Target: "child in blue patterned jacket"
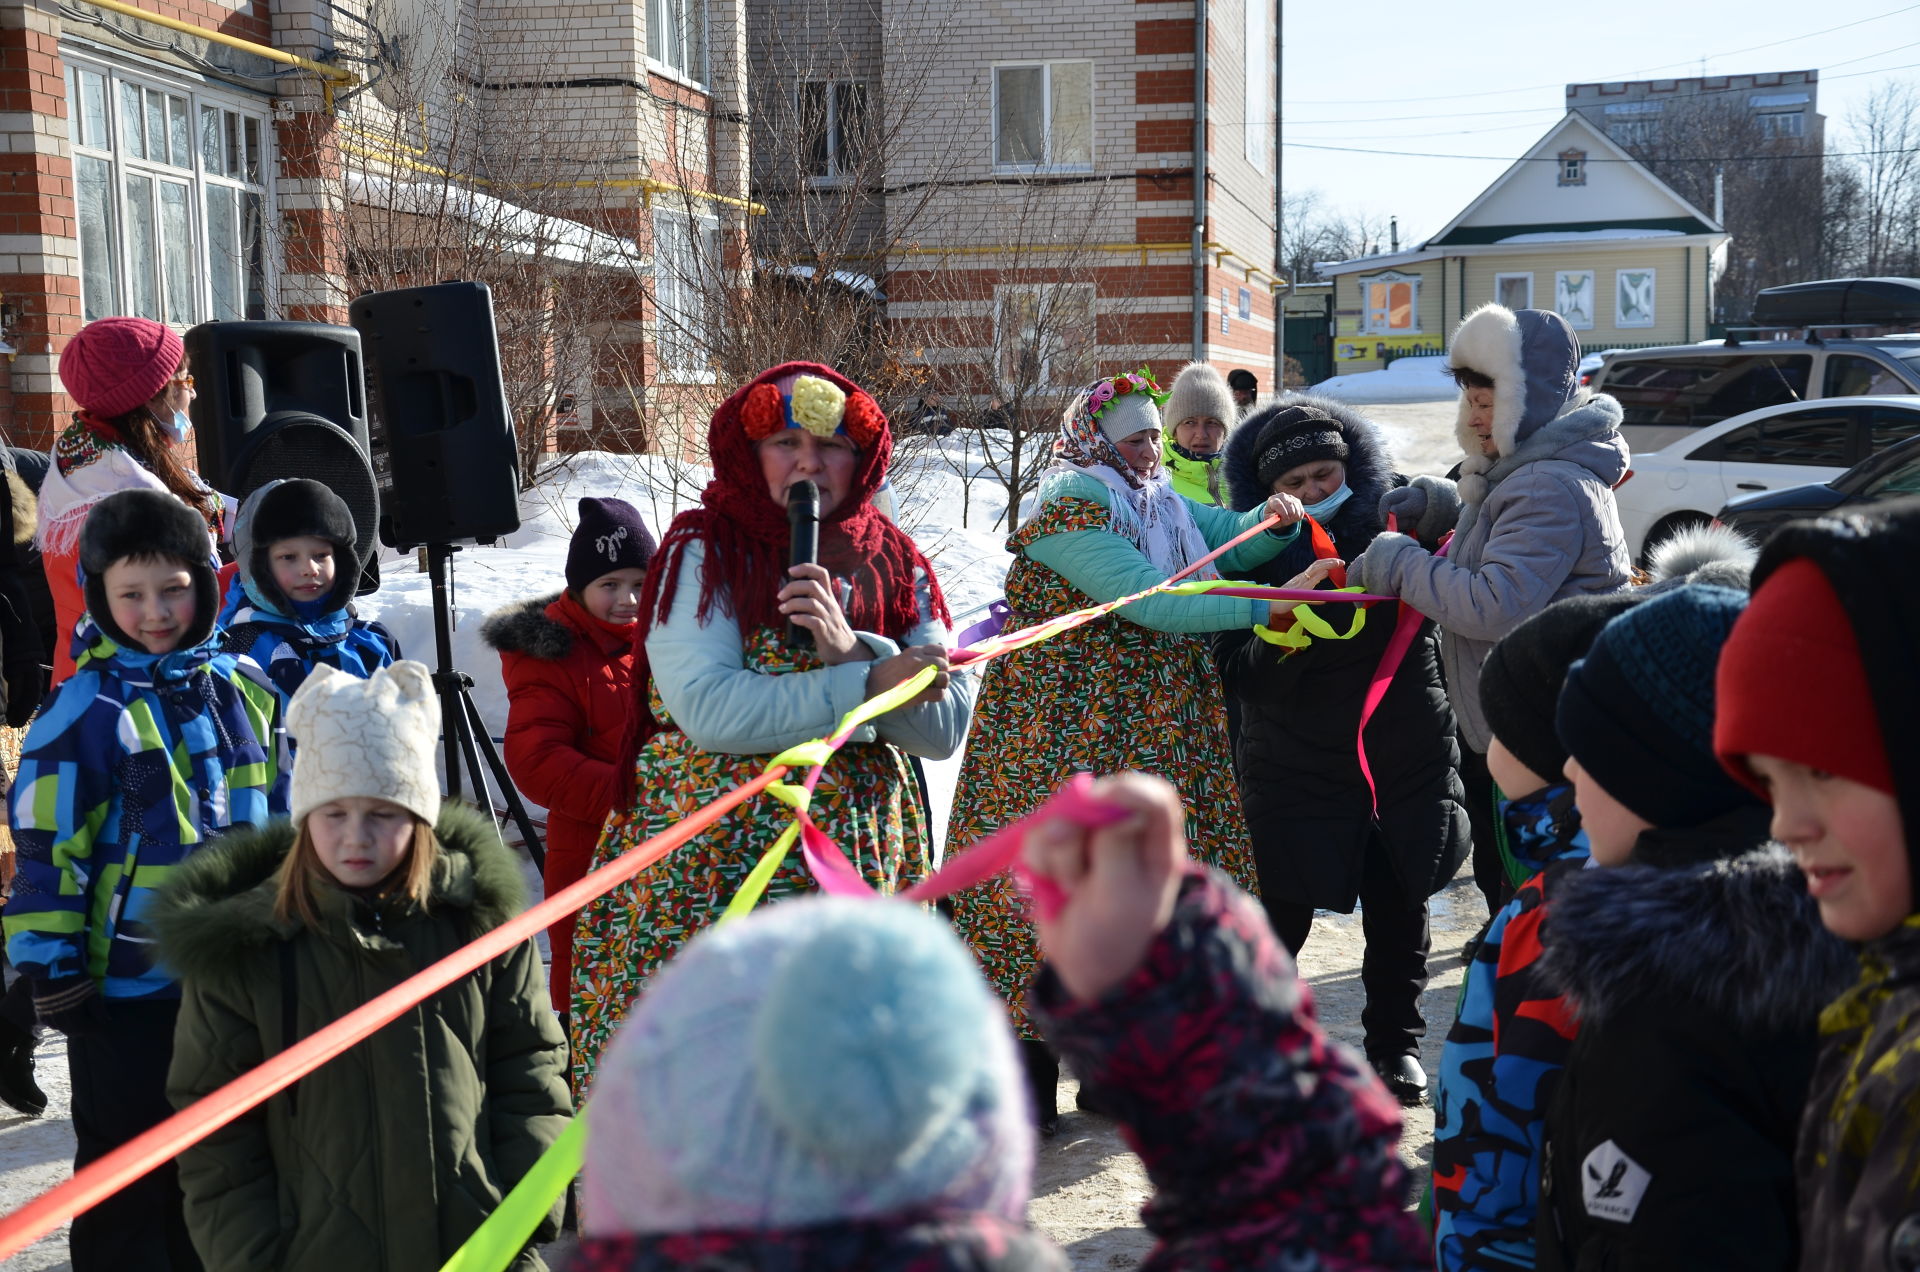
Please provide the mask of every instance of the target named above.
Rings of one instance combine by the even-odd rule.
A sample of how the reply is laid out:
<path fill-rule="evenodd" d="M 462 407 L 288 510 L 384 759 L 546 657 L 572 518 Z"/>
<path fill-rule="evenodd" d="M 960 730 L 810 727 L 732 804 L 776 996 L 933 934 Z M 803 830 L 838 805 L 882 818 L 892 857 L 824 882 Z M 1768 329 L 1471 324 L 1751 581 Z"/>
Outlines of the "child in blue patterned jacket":
<path fill-rule="evenodd" d="M 216 579 L 207 557 L 205 520 L 169 493 L 130 489 L 102 499 L 89 514 L 79 545 L 87 612 L 77 670 L 48 697 L 26 735 L 9 813 L 20 869 L 3 919 L 10 960 L 32 982 L 39 1019 L 67 1035 L 78 1168 L 163 1120 L 172 1112 L 164 1091 L 180 991 L 171 976 L 153 961 L 146 920 L 158 887 L 177 864 L 227 830 L 286 814 L 286 767 L 273 742 L 280 724 L 275 693 L 250 660 L 218 653 L 214 635 Z M 186 1233 L 174 1168 L 169 1163 L 75 1219 L 70 1232 L 73 1269 L 199 1268 Z"/>
<path fill-rule="evenodd" d="M 264 669 L 279 698 L 281 712 L 316 665 L 327 665 L 361 679 L 401 658 L 398 643 L 380 623 L 360 620 L 350 605 L 361 577 L 356 528 L 347 505 L 325 485 L 309 479 L 276 479 L 256 489 L 241 505 L 233 526 L 233 544 L 238 571 L 220 611 L 224 653 L 245 654 Z"/>

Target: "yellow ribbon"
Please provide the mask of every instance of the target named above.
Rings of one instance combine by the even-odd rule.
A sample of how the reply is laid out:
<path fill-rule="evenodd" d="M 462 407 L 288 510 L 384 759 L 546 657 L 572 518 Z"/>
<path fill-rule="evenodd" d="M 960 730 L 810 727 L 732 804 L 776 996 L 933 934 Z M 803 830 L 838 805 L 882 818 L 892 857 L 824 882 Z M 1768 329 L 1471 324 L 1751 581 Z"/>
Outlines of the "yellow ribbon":
<path fill-rule="evenodd" d="M 1286 630 L 1277 630 L 1264 626 L 1257 626 L 1253 629 L 1260 640 L 1295 652 L 1311 645 L 1314 639 L 1345 640 L 1352 639 L 1364 629 L 1366 618 L 1366 607 L 1355 605 L 1353 618 L 1348 630 L 1343 633 L 1336 631 L 1317 610 L 1316 606 L 1302 601 L 1291 610 L 1294 621 Z M 1357 592 L 1363 590 L 1357 586 L 1332 591 Z"/>

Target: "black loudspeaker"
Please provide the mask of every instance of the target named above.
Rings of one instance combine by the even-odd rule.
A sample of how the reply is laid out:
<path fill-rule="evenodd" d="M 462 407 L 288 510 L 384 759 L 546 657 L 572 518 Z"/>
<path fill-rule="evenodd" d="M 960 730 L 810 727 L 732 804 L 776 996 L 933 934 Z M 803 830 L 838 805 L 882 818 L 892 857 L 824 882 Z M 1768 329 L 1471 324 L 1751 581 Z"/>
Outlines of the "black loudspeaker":
<path fill-rule="evenodd" d="M 325 484 L 348 505 L 356 528 L 356 550 L 363 567 L 359 595 L 378 588 L 376 538 L 380 520 L 379 490 L 370 460 L 367 403 L 359 334 L 353 328 L 311 323 L 241 321 L 202 324 L 188 331 L 183 342 L 197 394 L 190 411 L 195 427 L 200 475 L 210 485 L 240 501 L 271 479 L 305 477 Z"/>
<path fill-rule="evenodd" d="M 396 549 L 473 540 L 485 544 L 520 527 L 518 449 L 504 394 L 490 292 L 483 282 L 455 282 L 367 294 L 352 301 L 349 318 L 364 342 L 375 411 L 383 426 L 392 489 L 381 537 Z"/>

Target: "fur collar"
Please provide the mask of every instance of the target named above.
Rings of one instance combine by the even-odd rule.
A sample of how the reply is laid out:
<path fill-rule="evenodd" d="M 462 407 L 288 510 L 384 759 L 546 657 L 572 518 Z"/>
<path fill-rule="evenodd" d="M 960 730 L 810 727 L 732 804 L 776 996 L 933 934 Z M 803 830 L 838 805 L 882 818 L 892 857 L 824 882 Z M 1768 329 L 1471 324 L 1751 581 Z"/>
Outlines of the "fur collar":
<path fill-rule="evenodd" d="M 184 861 L 166 884 L 151 919 L 167 967 L 180 977 L 214 975 L 235 965 L 237 955 L 291 935 L 299 925 L 282 924 L 274 917 L 272 879 L 294 841 L 293 822 L 278 818 L 263 828 L 235 831 Z M 443 854 L 435 874 L 431 904 L 467 911 L 472 936 L 496 927 L 523 909 L 525 890 L 517 859 L 502 843 L 490 820 L 467 806 L 445 802 L 435 828 Z"/>
<path fill-rule="evenodd" d="M 480 632 L 482 640 L 490 647 L 501 653 L 518 653 L 544 661 L 561 661 L 571 652 L 575 636 L 571 628 L 548 615 L 546 609 L 559 600 L 562 594 L 556 593 L 500 607 L 486 618 Z"/>
<path fill-rule="evenodd" d="M 1279 408 L 1301 404 L 1318 408 L 1334 419 L 1349 450 L 1346 479 L 1353 493 L 1344 509 L 1364 509 L 1378 519 L 1377 509 L 1381 496 L 1396 483 L 1390 454 L 1379 428 L 1347 404 L 1332 398 L 1309 394 L 1287 393 L 1265 400 L 1242 421 L 1227 441 L 1222 466 L 1225 474 L 1230 508 L 1243 512 L 1262 504 L 1270 493 L 1258 479 L 1257 468 L 1259 434 Z"/>
<path fill-rule="evenodd" d="M 1569 873 L 1556 888 L 1543 935 L 1544 950 L 1539 965 L 1547 984 L 1570 996 L 1583 1023 L 1594 1025 L 1656 996 L 1691 1002 L 1752 1031 L 1775 1030 L 1811 1020 L 1858 972 L 1850 949 L 1823 926 L 1800 872 L 1784 849 L 1768 845 L 1734 858 L 1670 869 L 1634 864 Z"/>

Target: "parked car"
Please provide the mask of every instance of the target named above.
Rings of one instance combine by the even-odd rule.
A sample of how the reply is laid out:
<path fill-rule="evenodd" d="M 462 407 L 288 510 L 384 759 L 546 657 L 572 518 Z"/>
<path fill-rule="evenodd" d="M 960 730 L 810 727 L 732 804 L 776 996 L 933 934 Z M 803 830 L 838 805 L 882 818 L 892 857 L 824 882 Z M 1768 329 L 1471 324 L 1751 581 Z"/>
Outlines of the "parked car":
<path fill-rule="evenodd" d="M 1578 365 L 1577 372 L 1581 386 L 1590 386 L 1595 375 L 1608 359 L 1623 351 L 1616 349 L 1585 353 Z"/>
<path fill-rule="evenodd" d="M 1920 434 L 1920 395 L 1877 395 L 1789 403 L 1740 414 L 1690 433 L 1685 440 L 1655 452 L 1633 454 L 1630 472 L 1614 492 L 1630 550 L 1643 562 L 1648 551 L 1681 528 L 1710 522 L 1713 511 L 1742 495 L 1832 481 L 1856 464 Z"/>
<path fill-rule="evenodd" d="M 1920 394 L 1920 334 L 1862 339 L 1775 340 L 1630 350 L 1613 353 L 1592 376 L 1591 389 L 1616 397 L 1623 409 L 1622 433 L 1635 453 L 1666 448 L 1724 420 L 1762 408 L 1837 397 Z"/>
<path fill-rule="evenodd" d="M 1718 512 L 1716 520 L 1737 530 L 1757 542 L 1764 542 L 1778 527 L 1788 521 L 1817 516 L 1851 506 L 1920 493 L 1920 437 L 1912 437 L 1867 458 L 1830 481 L 1744 495 L 1730 502 Z"/>

